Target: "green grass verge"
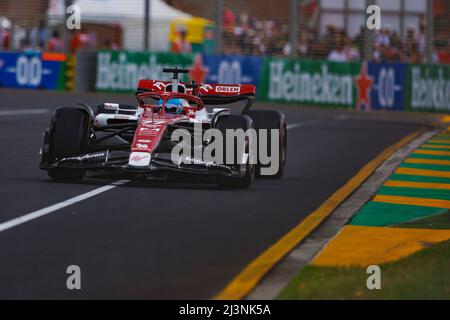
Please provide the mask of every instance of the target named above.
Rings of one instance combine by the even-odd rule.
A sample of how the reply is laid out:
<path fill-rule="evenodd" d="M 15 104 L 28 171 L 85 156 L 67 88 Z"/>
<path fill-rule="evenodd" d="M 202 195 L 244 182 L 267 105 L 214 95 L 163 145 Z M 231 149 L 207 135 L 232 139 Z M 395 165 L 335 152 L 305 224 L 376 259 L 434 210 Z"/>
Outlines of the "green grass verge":
<path fill-rule="evenodd" d="M 368 275 L 365 268 L 342 268 L 307 266 L 299 273 L 283 291 L 278 298 L 283 300 L 300 299 L 304 300 L 317 299 L 435 299 L 443 299 L 450 300 L 450 240 L 423 250 L 397 262 L 381 265 L 381 290 L 368 290 L 366 286 Z"/>
<path fill-rule="evenodd" d="M 420 219 L 414 220 L 397 225 L 395 227 L 407 228 L 424 229 L 435 229 L 446 230 L 450 229 L 450 211 L 446 211 L 445 213 L 437 215 L 426 217 Z M 450 265 L 449 268 L 450 270 Z"/>

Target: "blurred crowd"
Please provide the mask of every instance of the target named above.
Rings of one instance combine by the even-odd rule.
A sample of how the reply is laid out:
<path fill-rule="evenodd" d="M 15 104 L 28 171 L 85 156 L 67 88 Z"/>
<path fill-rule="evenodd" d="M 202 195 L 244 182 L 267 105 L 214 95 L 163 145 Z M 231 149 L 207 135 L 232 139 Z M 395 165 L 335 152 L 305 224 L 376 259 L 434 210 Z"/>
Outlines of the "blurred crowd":
<path fill-rule="evenodd" d="M 0 29 L 0 50 L 6 50 L 12 47 L 22 50 L 39 50 L 53 52 L 62 52 L 64 49 L 64 44 L 58 31 L 54 31 L 50 32 L 42 20 L 38 25 L 30 28 L 19 26 L 15 27 L 14 33 L 11 32 L 11 27 L 5 24 Z"/>
<path fill-rule="evenodd" d="M 301 58 L 316 59 L 325 59 L 333 61 L 356 61 L 362 58 L 365 46 L 365 28 L 361 27 L 358 34 L 353 37 L 349 36 L 346 31 L 331 25 L 327 26 L 325 33 L 321 34 L 317 29 L 304 26 L 300 28 L 299 33 L 298 44 L 296 48 L 292 48 L 289 38 L 289 28 L 287 24 L 281 24 L 271 20 L 258 20 L 244 13 L 237 17 L 231 10 L 226 10 L 223 15 L 224 49 L 225 53 L 232 54 L 264 55 L 275 56 L 291 56 L 296 49 L 296 55 Z M 373 43 L 373 57 L 374 61 L 421 63 L 425 61 L 426 49 L 426 24 L 422 18 L 417 27 L 409 26 L 403 37 L 389 26 L 385 26 L 382 30 L 376 31 Z M 433 63 L 450 63 L 450 30 L 435 35 L 433 58 Z"/>
<path fill-rule="evenodd" d="M 35 25 L 30 27 L 26 24 L 18 24 L 14 26 L 14 33 L 12 30 L 12 25 L 0 19 L 0 50 L 40 51 L 61 53 L 65 52 L 66 46 L 64 36 L 61 31 L 61 27 L 51 27 L 47 26 L 45 21 L 42 20 Z M 72 53 L 81 48 L 106 49 L 119 49 L 120 45 L 109 37 L 104 37 L 103 41 L 100 46 L 96 32 L 77 32 L 75 33 L 70 33 L 67 44 L 68 50 Z"/>
<path fill-rule="evenodd" d="M 355 61 L 362 60 L 365 46 L 365 27 L 361 28 L 355 36 L 351 36 L 344 30 L 329 24 L 323 32 L 319 32 L 318 28 L 312 28 L 305 25 L 300 27 L 296 49 L 289 42 L 289 24 L 277 21 L 257 19 L 244 13 L 237 15 L 229 9 L 223 11 L 223 50 L 225 54 L 259 55 L 276 56 L 291 56 L 294 50 L 298 58 L 330 60 L 335 61 Z M 421 17 L 417 26 L 408 26 L 403 36 L 386 24 L 383 29 L 376 31 L 373 43 L 373 60 L 378 61 L 418 63 L 425 62 L 426 50 L 426 21 Z M 11 26 L 6 19 L 0 18 L 0 50 L 5 50 L 13 48 L 21 50 L 37 50 L 53 52 L 63 52 L 65 48 L 65 42 L 59 31 L 49 29 L 43 21 L 32 27 L 16 26 L 11 33 Z M 69 40 L 68 45 L 72 53 L 81 48 L 93 48 L 120 49 L 119 40 L 114 41 L 107 37 L 97 38 L 97 32 L 89 33 L 76 33 Z M 445 63 L 450 64 L 450 28 L 441 28 L 434 35 L 433 63 Z M 178 39 L 172 44 L 171 52 L 184 53 L 192 52 L 192 46 L 187 40 L 187 30 L 180 30 Z"/>
<path fill-rule="evenodd" d="M 0 50 L 7 50 L 13 48 L 16 50 L 25 51 L 42 51 L 60 53 L 65 53 L 65 44 L 64 39 L 59 30 L 35 29 L 18 28 L 12 37 L 10 30 L 0 30 Z M 97 34 L 95 32 L 89 33 L 83 33 L 79 32 L 70 35 L 68 42 L 68 50 L 73 54 L 79 49 L 83 48 L 96 49 L 107 49 L 118 50 L 122 48 L 118 43 L 108 38 L 103 41 L 102 46 L 98 44 Z"/>

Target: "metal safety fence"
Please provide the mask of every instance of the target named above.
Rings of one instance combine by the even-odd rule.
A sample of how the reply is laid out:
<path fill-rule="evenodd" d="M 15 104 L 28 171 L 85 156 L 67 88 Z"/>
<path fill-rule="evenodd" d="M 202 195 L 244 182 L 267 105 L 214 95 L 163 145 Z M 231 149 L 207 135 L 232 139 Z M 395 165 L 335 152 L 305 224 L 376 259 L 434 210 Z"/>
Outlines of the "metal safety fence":
<path fill-rule="evenodd" d="M 378 61 L 420 63 L 449 63 L 450 25 L 450 2 L 442 0 L 291 0 L 281 1 L 277 0 L 229 1 L 216 0 L 215 20 L 217 26 L 222 26 L 218 32 L 218 52 L 240 54 L 282 56 L 339 61 L 371 60 Z M 376 30 L 367 29 L 367 21 L 371 15 L 366 12 L 371 5 L 377 5 L 380 9 L 380 28 Z M 171 1 L 180 6 L 185 2 L 180 0 Z M 192 6 L 194 2 L 200 6 L 200 1 L 188 1 Z M 212 16 L 207 8 L 205 15 Z"/>
<path fill-rule="evenodd" d="M 32 49 L 70 53 L 74 53 L 79 49 L 115 49 L 181 53 L 196 52 L 259 56 L 280 56 L 337 61 L 355 61 L 362 60 L 415 63 L 450 63 L 450 2 L 443 0 L 214 0 L 206 2 L 202 0 L 36 0 L 1 0 L 0 5 L 0 50 L 23 50 Z M 366 28 L 368 17 L 367 8 L 372 5 L 379 5 L 381 26 L 377 31 Z M 80 29 L 68 30 L 67 21 L 74 12 L 66 9 L 74 5 L 79 6 Z"/>

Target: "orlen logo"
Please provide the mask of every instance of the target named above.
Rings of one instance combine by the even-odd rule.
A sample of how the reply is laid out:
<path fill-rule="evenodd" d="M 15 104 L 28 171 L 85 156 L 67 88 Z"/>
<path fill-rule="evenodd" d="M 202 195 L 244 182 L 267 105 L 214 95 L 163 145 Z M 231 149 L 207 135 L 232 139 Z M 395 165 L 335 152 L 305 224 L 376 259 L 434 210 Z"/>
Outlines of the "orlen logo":
<path fill-rule="evenodd" d="M 216 88 L 216 92 L 221 93 L 239 93 L 240 91 L 240 87 L 236 87 L 222 86 L 217 86 Z"/>

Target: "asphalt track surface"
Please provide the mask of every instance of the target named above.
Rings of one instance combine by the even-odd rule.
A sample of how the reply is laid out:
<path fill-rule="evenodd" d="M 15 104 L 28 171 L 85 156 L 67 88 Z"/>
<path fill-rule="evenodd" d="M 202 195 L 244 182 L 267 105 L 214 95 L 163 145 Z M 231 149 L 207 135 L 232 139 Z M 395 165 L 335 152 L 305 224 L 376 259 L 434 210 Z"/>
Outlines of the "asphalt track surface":
<path fill-rule="evenodd" d="M 132 182 L 4 231 L 0 232 L 0 299 L 45 299 L 49 298 L 70 299 L 130 299 L 209 299 L 222 290 L 247 264 L 294 227 L 384 149 L 435 119 L 431 116 L 390 113 L 359 113 L 342 110 L 306 108 L 291 105 L 278 108 L 285 112 L 289 125 L 287 175 L 281 180 L 256 180 L 250 189 L 232 191 L 219 189 L 212 185 L 195 182 Z M 45 172 L 38 170 L 39 155 L 42 132 L 47 127 L 52 111 L 59 106 L 72 106 L 81 101 L 94 105 L 103 101 L 133 103 L 133 95 L 83 94 L 1 90 L 0 96 L 0 224 L 109 184 L 121 178 L 99 174 L 89 175 L 82 183 L 59 183 L 50 181 Z M 78 265 L 81 269 L 81 290 L 68 290 L 66 286 L 68 265 Z M 256 108 L 277 107 L 256 104 Z"/>

